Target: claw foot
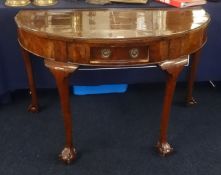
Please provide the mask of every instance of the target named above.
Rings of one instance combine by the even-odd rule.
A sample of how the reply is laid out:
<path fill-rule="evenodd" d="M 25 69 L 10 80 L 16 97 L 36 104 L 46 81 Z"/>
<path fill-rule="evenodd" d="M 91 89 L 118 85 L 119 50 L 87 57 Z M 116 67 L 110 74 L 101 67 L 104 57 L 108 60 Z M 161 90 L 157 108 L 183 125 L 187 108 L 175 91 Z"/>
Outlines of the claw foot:
<path fill-rule="evenodd" d="M 165 156 L 171 154 L 173 152 L 173 148 L 171 147 L 169 143 L 165 142 L 165 143 L 158 142 L 156 146 L 159 153 L 163 156 Z"/>
<path fill-rule="evenodd" d="M 191 98 L 187 98 L 186 102 L 187 106 L 192 106 L 197 104 L 196 100 L 192 97 Z"/>
<path fill-rule="evenodd" d="M 38 105 L 34 105 L 30 104 L 28 107 L 28 112 L 36 113 L 39 112 L 39 108 Z"/>
<path fill-rule="evenodd" d="M 62 151 L 60 155 L 59 154 L 59 158 L 63 161 L 65 162 L 63 163 L 70 164 L 72 161 L 76 160 L 77 156 L 77 152 L 75 148 L 71 147 L 65 147 Z"/>

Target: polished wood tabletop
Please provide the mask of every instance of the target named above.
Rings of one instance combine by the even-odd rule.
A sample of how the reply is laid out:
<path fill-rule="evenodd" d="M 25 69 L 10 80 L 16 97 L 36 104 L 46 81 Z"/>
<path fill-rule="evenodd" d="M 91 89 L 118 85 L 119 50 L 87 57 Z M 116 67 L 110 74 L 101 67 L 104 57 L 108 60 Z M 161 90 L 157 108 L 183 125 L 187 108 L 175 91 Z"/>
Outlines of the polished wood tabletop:
<path fill-rule="evenodd" d="M 16 15 L 16 20 L 18 27 L 35 33 L 37 32 L 41 35 L 49 37 L 62 37 L 66 39 L 119 39 L 155 37 L 159 37 L 170 36 L 188 32 L 196 29 L 205 25 L 209 22 L 209 16 L 204 9 L 198 8 L 194 9 L 149 9 L 151 10 L 143 9 L 138 9 L 134 10 L 128 9 L 115 9 L 93 10 L 54 10 L 22 11 Z"/>
<path fill-rule="evenodd" d="M 193 86 L 201 49 L 206 42 L 207 38 L 206 32 L 210 19 L 209 15 L 202 7 L 193 8 L 177 9 L 173 8 L 165 9 L 118 9 L 68 10 L 24 10 L 19 12 L 15 18 L 18 29 L 18 38 L 27 71 L 32 100 L 28 110 L 36 113 L 39 109 L 38 101 L 32 67 L 29 53 L 34 54 L 44 59 L 45 65 L 53 74 L 56 82 L 60 97 L 62 111 L 64 118 L 66 141 L 65 147 L 60 155 L 61 159 L 68 163 L 77 158 L 77 153 L 72 140 L 72 121 L 70 105 L 69 88 L 69 76 L 81 66 L 97 66 L 110 67 L 132 66 L 136 65 L 140 66 L 153 64 L 156 65 L 165 72 L 167 78 L 160 127 L 160 136 L 157 143 L 157 149 L 163 155 L 168 155 L 173 150 L 167 140 L 167 133 L 169 122 L 169 117 L 172 101 L 177 79 L 184 66 L 188 63 L 188 55 L 191 55 L 191 61 L 188 79 L 188 84 L 186 102 L 189 106 L 197 103 L 192 96 Z"/>

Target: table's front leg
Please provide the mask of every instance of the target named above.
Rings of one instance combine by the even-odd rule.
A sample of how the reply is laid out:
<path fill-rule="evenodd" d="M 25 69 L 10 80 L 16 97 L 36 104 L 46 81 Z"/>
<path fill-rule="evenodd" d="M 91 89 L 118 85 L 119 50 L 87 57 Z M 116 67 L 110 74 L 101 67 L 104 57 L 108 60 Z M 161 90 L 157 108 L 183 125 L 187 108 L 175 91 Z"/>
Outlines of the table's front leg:
<path fill-rule="evenodd" d="M 193 105 L 197 103 L 195 99 L 194 99 L 192 95 L 193 91 L 194 83 L 196 75 L 197 69 L 200 59 L 200 57 L 201 49 L 197 51 L 192 54 L 191 55 L 191 61 L 189 73 L 188 78 L 187 92 L 186 103 L 188 105 Z"/>
<path fill-rule="evenodd" d="M 164 155 L 170 154 L 173 150 L 173 149 L 170 145 L 167 140 L 167 134 L 169 122 L 169 118 L 171 107 L 171 106 L 176 85 L 176 83 L 177 79 L 184 66 L 187 62 L 187 58 L 185 56 L 184 58 L 180 58 L 175 60 L 165 62 L 159 65 L 160 68 L 166 72 L 167 78 L 165 91 L 163 105 L 160 128 L 160 137 L 157 144 L 157 148 L 161 155 L 166 156 Z"/>
<path fill-rule="evenodd" d="M 31 99 L 31 103 L 28 108 L 28 111 L 33 112 L 37 112 L 39 111 L 39 107 L 37 95 L 35 82 L 33 74 L 33 70 L 31 61 L 29 55 L 28 51 L 27 51 L 21 47 L 22 56 L 24 61 L 27 74 L 28 78 L 28 82 L 30 91 Z"/>
<path fill-rule="evenodd" d="M 76 158 L 76 150 L 73 145 L 72 138 L 72 119 L 70 105 L 69 83 L 69 78 L 70 74 L 74 72 L 78 67 L 79 66 L 71 65 L 71 66 L 65 63 L 59 63 L 54 61 L 46 60 L 45 61 L 45 66 L 49 68 L 49 69 L 52 73 L 53 74 L 56 81 L 57 86 L 60 98 L 61 108 L 63 113 L 65 130 L 66 136 L 66 144 L 64 148 L 59 156 L 61 160 L 68 164 L 75 160 Z"/>

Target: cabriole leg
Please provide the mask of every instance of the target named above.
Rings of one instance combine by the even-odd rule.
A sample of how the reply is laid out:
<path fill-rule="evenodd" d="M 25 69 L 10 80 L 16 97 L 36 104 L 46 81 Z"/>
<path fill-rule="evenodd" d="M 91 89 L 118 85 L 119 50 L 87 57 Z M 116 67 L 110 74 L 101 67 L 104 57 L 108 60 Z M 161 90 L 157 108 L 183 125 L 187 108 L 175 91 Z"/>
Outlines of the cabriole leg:
<path fill-rule="evenodd" d="M 187 93 L 186 100 L 186 104 L 192 106 L 190 105 L 195 105 L 197 103 L 195 99 L 194 99 L 192 95 L 194 86 L 194 83 L 196 75 L 198 65 L 200 60 L 200 56 L 201 50 L 199 50 L 197 51 L 191 55 L 191 61 L 189 73 L 188 78 Z"/>
<path fill-rule="evenodd" d="M 70 74 L 76 70 L 78 66 L 71 66 L 64 63 L 57 62 L 53 61 L 45 60 L 45 66 L 49 68 L 49 69 L 52 73 L 53 74 L 56 81 L 57 86 L 60 98 L 61 107 L 63 115 L 66 139 L 66 143 L 64 148 L 59 156 L 61 160 L 68 164 L 77 159 L 77 154 L 76 150 L 73 145 L 72 138 L 72 119 L 70 105 L 69 83 L 69 78 Z"/>
<path fill-rule="evenodd" d="M 38 100 L 37 95 L 35 82 L 33 74 L 33 70 L 31 61 L 29 55 L 28 51 L 24 50 L 26 49 L 21 48 L 22 56 L 24 61 L 27 74 L 28 78 L 28 82 L 30 90 L 31 99 L 31 103 L 28 108 L 28 111 L 32 112 L 35 113 L 33 112 L 38 112 L 39 110 Z"/>
<path fill-rule="evenodd" d="M 187 58 L 185 57 L 170 61 L 168 61 L 163 63 L 159 65 L 160 68 L 166 72 L 167 78 L 165 92 L 161 117 L 160 130 L 160 137 L 158 141 L 156 146 L 160 154 L 164 156 L 170 154 L 173 150 L 173 149 L 170 145 L 167 140 L 167 135 L 169 122 L 169 118 L 171 107 L 171 106 L 176 85 L 176 83 L 177 79 L 184 66 L 187 62 Z"/>

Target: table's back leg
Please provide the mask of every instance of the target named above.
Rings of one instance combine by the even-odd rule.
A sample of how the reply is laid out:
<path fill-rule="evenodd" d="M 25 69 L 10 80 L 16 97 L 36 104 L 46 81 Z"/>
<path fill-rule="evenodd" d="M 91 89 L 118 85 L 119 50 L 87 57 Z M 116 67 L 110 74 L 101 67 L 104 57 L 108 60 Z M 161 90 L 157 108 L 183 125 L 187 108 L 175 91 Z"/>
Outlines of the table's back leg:
<path fill-rule="evenodd" d="M 69 66 L 62 63 L 58 63 L 53 61 L 45 60 L 45 66 L 49 68 L 49 69 L 52 73 L 53 74 L 56 81 L 57 86 L 60 98 L 61 107 L 63 115 L 66 137 L 66 144 L 64 148 L 59 156 L 61 160 L 68 164 L 75 160 L 76 158 L 76 150 L 73 145 L 72 138 L 72 120 L 70 104 L 69 84 L 69 76 L 79 67 L 75 66 Z M 60 64 L 59 66 L 57 65 Z"/>
<path fill-rule="evenodd" d="M 193 91 L 194 83 L 196 75 L 197 69 L 200 59 L 200 57 L 201 49 L 197 51 L 191 55 L 191 61 L 190 68 L 188 76 L 188 78 L 187 83 L 188 81 L 187 89 L 186 104 L 189 105 L 193 105 L 197 103 L 195 99 L 194 99 L 192 95 Z"/>
<path fill-rule="evenodd" d="M 33 70 L 31 61 L 29 55 L 29 54 L 25 49 L 21 48 L 22 56 L 24 61 L 27 74 L 28 78 L 28 82 L 30 90 L 31 99 L 31 103 L 28 108 L 28 111 L 33 112 L 37 112 L 39 111 L 39 107 L 37 95 L 35 82 L 33 74 Z"/>
<path fill-rule="evenodd" d="M 160 127 L 160 137 L 157 144 L 157 148 L 161 155 L 166 156 L 164 155 L 170 154 L 173 150 L 173 149 L 167 141 L 167 135 L 169 122 L 169 118 L 171 107 L 171 106 L 176 85 L 176 83 L 177 79 L 184 66 L 187 62 L 187 58 L 185 56 L 184 58 L 180 58 L 172 61 L 168 61 L 163 63 L 159 65 L 160 68 L 166 72 L 167 78 L 165 91 L 163 105 Z"/>

